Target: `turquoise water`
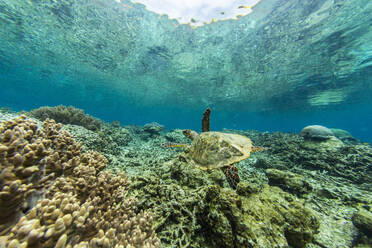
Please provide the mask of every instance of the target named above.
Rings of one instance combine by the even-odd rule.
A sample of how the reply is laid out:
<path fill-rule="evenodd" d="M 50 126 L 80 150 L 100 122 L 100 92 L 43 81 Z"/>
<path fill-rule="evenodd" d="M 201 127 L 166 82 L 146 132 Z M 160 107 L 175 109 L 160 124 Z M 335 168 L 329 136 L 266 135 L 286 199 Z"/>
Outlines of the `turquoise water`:
<path fill-rule="evenodd" d="M 82 1 L 0 0 L 0 105 L 17 110 L 30 110 L 45 105 L 73 105 L 92 115 L 107 121 L 119 120 L 123 124 L 144 124 L 155 120 L 169 128 L 187 128 L 200 129 L 200 115 L 207 106 L 212 108 L 212 129 L 219 130 L 223 128 L 244 129 L 255 129 L 265 131 L 299 132 L 305 125 L 316 124 L 348 130 L 353 136 L 364 141 L 372 141 L 372 109 L 369 104 L 372 98 L 372 4 L 371 0 L 326 1 L 262 0 L 254 9 L 253 13 L 238 20 L 218 22 L 196 28 L 180 24 L 175 21 L 148 11 L 141 5 L 123 1 L 86 0 Z"/>

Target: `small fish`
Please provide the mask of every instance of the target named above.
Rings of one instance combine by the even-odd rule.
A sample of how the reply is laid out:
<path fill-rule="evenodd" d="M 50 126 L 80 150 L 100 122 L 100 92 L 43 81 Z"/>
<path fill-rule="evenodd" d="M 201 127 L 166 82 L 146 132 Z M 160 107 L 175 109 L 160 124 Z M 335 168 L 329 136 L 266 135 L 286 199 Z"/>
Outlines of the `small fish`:
<path fill-rule="evenodd" d="M 161 146 L 164 148 L 186 148 L 190 145 L 187 144 L 183 144 L 170 142 L 164 142 L 166 143 L 162 143 Z"/>
<path fill-rule="evenodd" d="M 224 15 L 226 13 L 222 11 L 222 12 L 219 13 L 222 15 Z"/>
<path fill-rule="evenodd" d="M 246 9 L 250 9 L 254 6 L 250 6 L 242 5 L 238 7 L 238 9 L 242 9 L 242 8 Z"/>
<path fill-rule="evenodd" d="M 191 23 L 196 23 L 197 21 L 193 18 L 190 19 Z"/>

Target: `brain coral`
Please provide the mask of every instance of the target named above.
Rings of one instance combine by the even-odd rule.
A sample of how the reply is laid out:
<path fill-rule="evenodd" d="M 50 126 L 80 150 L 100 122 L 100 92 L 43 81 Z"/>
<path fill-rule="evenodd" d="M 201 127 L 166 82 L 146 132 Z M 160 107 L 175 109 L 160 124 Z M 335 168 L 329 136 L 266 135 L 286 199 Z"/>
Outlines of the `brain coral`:
<path fill-rule="evenodd" d="M 130 183 L 124 175 L 114 175 L 103 171 L 107 162 L 106 158 L 99 153 L 90 151 L 86 153 L 81 153 L 81 146 L 65 131 L 61 131 L 61 124 L 57 124 L 52 120 L 45 120 L 42 128 L 38 128 L 36 123 L 23 116 L 19 118 L 1 123 L 0 128 L 0 247 L 160 247 L 160 242 L 152 228 L 152 217 L 149 212 L 137 211 L 137 199 L 126 197 L 126 192 Z"/>
<path fill-rule="evenodd" d="M 319 125 L 312 125 L 304 127 L 300 133 L 300 136 L 304 137 L 306 139 L 313 139 L 324 140 L 328 139 L 334 135 L 332 131 L 326 127 Z"/>

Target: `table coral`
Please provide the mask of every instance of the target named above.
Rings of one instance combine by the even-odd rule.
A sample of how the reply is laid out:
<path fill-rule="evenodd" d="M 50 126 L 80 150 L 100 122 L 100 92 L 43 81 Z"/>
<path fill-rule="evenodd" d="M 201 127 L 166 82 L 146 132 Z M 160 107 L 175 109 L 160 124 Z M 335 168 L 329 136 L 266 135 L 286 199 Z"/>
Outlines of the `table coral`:
<path fill-rule="evenodd" d="M 137 200 L 126 196 L 129 180 L 123 174 L 115 175 L 103 170 L 108 162 L 104 156 L 96 152 L 90 151 L 86 153 L 81 153 L 81 146 L 65 131 L 61 131 L 61 124 L 57 124 L 52 120 L 45 120 L 42 128 L 38 128 L 37 124 L 23 116 L 13 120 L 2 122 L 0 126 L 0 189 L 0 247 L 129 247 L 160 247 L 160 242 L 152 228 L 152 213 L 141 211 L 137 213 Z"/>

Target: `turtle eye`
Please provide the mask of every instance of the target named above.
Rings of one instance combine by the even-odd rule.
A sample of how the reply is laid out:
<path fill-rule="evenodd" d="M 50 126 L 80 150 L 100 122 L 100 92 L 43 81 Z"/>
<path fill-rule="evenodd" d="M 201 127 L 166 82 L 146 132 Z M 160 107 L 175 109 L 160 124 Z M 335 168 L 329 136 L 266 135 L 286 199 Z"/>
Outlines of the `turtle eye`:
<path fill-rule="evenodd" d="M 190 136 L 191 138 L 191 130 L 190 129 L 186 129 L 182 131 L 183 135 L 189 138 Z"/>

